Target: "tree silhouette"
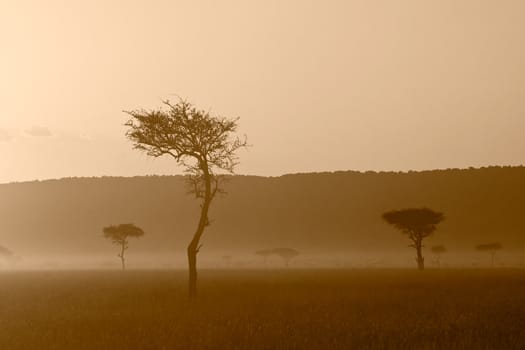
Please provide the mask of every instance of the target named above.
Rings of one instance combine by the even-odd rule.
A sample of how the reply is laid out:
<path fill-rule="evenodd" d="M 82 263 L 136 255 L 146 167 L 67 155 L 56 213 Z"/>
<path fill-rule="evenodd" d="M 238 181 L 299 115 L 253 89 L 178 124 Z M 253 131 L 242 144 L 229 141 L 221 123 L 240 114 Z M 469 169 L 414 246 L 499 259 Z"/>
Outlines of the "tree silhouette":
<path fill-rule="evenodd" d="M 502 245 L 498 242 L 493 242 L 495 243 L 484 244 L 480 244 L 475 247 L 477 251 L 485 252 L 489 252 L 491 255 L 491 266 L 494 267 L 495 261 L 495 256 L 497 251 L 503 249 Z"/>
<path fill-rule="evenodd" d="M 197 293 L 197 256 L 202 246 L 200 242 L 206 227 L 211 224 L 208 216 L 211 203 L 218 193 L 223 192 L 221 188 L 223 177 L 219 173 L 233 174 L 238 160 L 236 153 L 238 149 L 247 145 L 246 140 L 242 140 L 234 135 L 237 129 L 238 119 L 229 119 L 211 115 L 207 112 L 196 108 L 190 103 L 180 99 L 177 104 L 172 104 L 168 101 L 164 101 L 165 109 L 153 110 L 138 110 L 127 112 L 132 118 L 124 125 L 130 127 L 126 135 L 134 144 L 135 149 L 141 150 L 154 157 L 160 157 L 166 155 L 172 156 L 178 164 L 184 167 L 190 187 L 190 191 L 201 201 L 201 207 L 200 217 L 192 239 L 187 248 L 189 271 L 189 298 L 194 298 Z"/>
<path fill-rule="evenodd" d="M 273 254 L 277 255 L 283 259 L 286 267 L 289 267 L 289 264 L 291 260 L 299 255 L 299 252 L 291 248 L 276 248 L 271 250 L 272 254 Z"/>
<path fill-rule="evenodd" d="M 440 266 L 441 266 L 441 262 L 440 258 L 443 253 L 447 252 L 447 250 L 445 246 L 441 245 L 436 245 L 431 247 L 432 254 L 433 252 L 436 256 L 437 265 Z"/>
<path fill-rule="evenodd" d="M 422 253 L 423 239 L 433 234 L 440 222 L 444 220 L 443 213 L 435 212 L 427 208 L 421 208 L 419 209 L 410 209 L 396 210 L 384 213 L 382 217 L 388 223 L 399 229 L 402 233 L 407 235 L 412 242 L 410 246 L 415 248 L 417 253 L 416 261 L 418 265 L 418 270 L 424 270 L 424 259 Z"/>
<path fill-rule="evenodd" d="M 266 266 L 268 257 L 272 255 L 273 254 L 272 250 L 268 249 L 263 249 L 265 250 L 260 250 L 255 252 L 255 254 L 263 257 L 264 264 L 265 264 Z"/>
<path fill-rule="evenodd" d="M 104 237 L 111 240 L 113 244 L 120 246 L 120 251 L 117 256 L 121 259 L 122 270 L 125 270 L 125 252 L 129 246 L 128 238 L 136 238 L 140 237 L 144 235 L 144 231 L 138 227 L 132 224 L 122 224 L 117 226 L 110 226 L 103 228 Z"/>
<path fill-rule="evenodd" d="M 13 257 L 13 252 L 7 248 L 2 246 L 0 246 L 0 257 L 5 258 L 5 259 Z"/>
<path fill-rule="evenodd" d="M 225 267 L 230 268 L 231 268 L 232 264 L 232 259 L 234 258 L 230 255 L 225 255 L 221 257 L 224 263 Z"/>
<path fill-rule="evenodd" d="M 7 248 L 2 246 L 0 246 L 0 261 L 3 261 L 8 264 L 14 262 L 15 258 L 15 256 L 13 252 Z"/>

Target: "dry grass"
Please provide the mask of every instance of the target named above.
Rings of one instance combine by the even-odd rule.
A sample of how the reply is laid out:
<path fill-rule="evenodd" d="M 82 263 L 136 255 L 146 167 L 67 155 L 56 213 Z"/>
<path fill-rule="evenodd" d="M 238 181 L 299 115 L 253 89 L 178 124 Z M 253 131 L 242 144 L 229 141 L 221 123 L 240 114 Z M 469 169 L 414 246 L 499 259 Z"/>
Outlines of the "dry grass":
<path fill-rule="evenodd" d="M 196 303 L 189 304 L 186 295 L 185 273 L 169 271 L 97 272 L 29 272 L 0 274 L 0 349 L 304 349 L 525 349 L 525 272 L 516 270 L 411 271 L 407 270 L 305 271 L 285 271 L 205 271 L 201 273 L 200 296 Z"/>

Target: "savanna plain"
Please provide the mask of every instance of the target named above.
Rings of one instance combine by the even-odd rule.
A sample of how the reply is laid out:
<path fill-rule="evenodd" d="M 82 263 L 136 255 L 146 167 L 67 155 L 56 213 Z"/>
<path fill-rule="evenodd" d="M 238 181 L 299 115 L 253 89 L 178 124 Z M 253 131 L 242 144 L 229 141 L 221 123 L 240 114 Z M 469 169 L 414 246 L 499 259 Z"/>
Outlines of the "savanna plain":
<path fill-rule="evenodd" d="M 495 269 L 433 269 L 418 271 L 403 269 L 308 270 L 304 269 L 258 270 L 204 270 L 200 273 L 199 297 L 192 301 L 188 301 L 186 271 L 62 271 L 0 272 L 0 349 L 354 349 L 522 349 L 525 342 L 525 271 L 517 269 Z"/>

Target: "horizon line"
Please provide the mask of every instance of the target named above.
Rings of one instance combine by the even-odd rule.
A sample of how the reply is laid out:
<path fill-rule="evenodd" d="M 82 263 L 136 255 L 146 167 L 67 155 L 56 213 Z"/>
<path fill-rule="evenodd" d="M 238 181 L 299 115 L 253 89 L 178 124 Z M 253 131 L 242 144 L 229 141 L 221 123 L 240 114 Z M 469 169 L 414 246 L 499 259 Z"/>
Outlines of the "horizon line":
<path fill-rule="evenodd" d="M 519 165 L 492 165 L 476 167 L 471 166 L 462 168 L 440 168 L 417 170 L 354 170 L 350 169 L 344 170 L 322 171 L 315 171 L 295 172 L 285 173 L 277 175 L 236 174 L 223 174 L 227 176 L 271 178 L 278 178 L 287 176 L 298 175 L 327 174 L 346 173 L 369 174 L 403 174 L 422 173 L 433 172 L 456 171 L 466 171 L 501 168 L 524 168 L 525 164 L 521 164 Z M 99 179 L 105 179 L 109 178 L 116 179 L 130 179 L 137 178 L 160 177 L 185 177 L 188 175 L 182 174 L 149 174 L 145 175 L 132 175 L 128 176 L 124 175 L 111 175 L 89 176 L 67 176 L 56 178 L 51 178 L 28 180 L 1 182 L 0 185 L 23 184 L 28 183 L 58 181 L 64 180 Z"/>

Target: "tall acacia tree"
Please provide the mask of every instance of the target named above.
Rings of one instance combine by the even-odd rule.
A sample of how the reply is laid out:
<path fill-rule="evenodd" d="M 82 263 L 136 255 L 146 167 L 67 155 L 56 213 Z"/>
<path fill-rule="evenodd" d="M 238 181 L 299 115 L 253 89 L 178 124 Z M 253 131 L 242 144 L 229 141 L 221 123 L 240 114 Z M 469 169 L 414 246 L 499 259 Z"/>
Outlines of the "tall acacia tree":
<path fill-rule="evenodd" d="M 134 144 L 134 148 L 146 152 L 149 156 L 158 157 L 167 155 L 173 157 L 178 164 L 184 167 L 191 191 L 201 203 L 200 217 L 192 239 L 187 248 L 187 252 L 189 268 L 189 298 L 195 298 L 197 291 L 197 256 L 202 246 L 200 242 L 206 227 L 210 225 L 209 214 L 211 203 L 218 193 L 222 192 L 223 174 L 233 174 L 238 161 L 236 151 L 247 145 L 246 140 L 236 136 L 238 124 L 238 119 L 230 119 L 218 116 L 213 116 L 208 112 L 195 108 L 190 102 L 180 99 L 176 104 L 164 101 L 164 108 L 156 110 L 136 110 L 125 112 L 132 117 L 125 125 L 130 128 L 126 135 Z"/>
<path fill-rule="evenodd" d="M 410 246 L 416 249 L 417 254 L 416 261 L 420 270 L 424 270 L 424 259 L 422 253 L 423 239 L 433 234 L 436 229 L 438 224 L 444 220 L 444 216 L 442 213 L 433 211 L 427 208 L 419 208 L 415 209 L 410 209 L 396 210 L 384 213 L 382 217 L 388 223 L 392 225 L 408 236 L 412 243 Z"/>

